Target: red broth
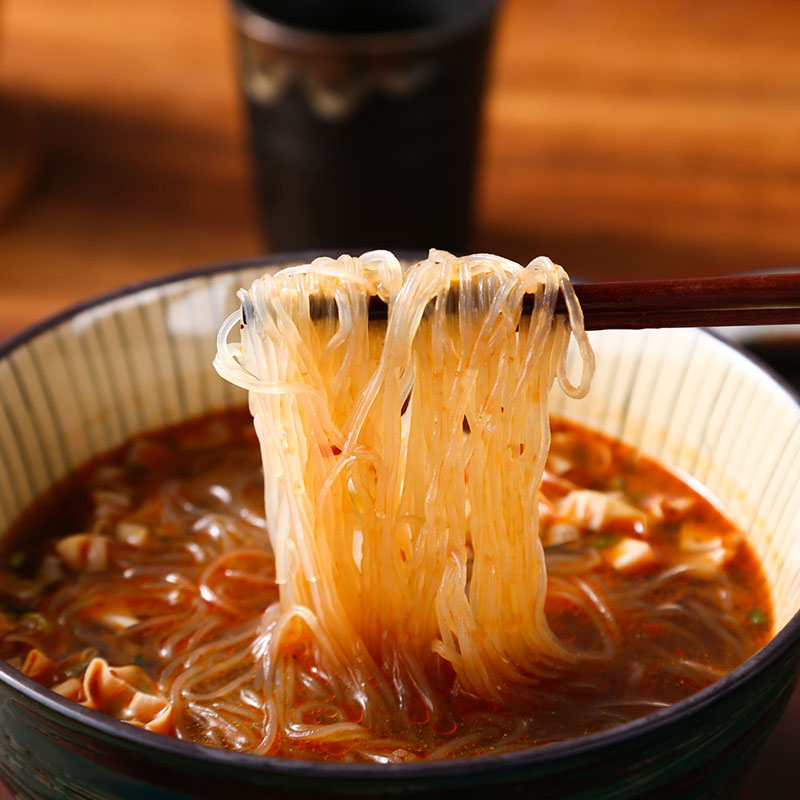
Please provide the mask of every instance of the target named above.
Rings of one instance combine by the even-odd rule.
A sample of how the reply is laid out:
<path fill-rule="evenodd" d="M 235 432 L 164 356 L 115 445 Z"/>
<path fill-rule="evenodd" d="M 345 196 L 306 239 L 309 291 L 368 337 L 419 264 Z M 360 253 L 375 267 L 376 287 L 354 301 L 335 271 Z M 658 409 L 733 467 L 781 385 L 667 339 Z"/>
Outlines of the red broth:
<path fill-rule="evenodd" d="M 136 438 L 78 470 L 40 499 L 9 533 L 0 582 L 0 656 L 35 680 L 78 702 L 153 731 L 220 747 L 257 753 L 265 722 L 259 703 L 271 687 L 261 687 L 248 650 L 262 614 L 278 597 L 264 521 L 260 454 L 248 411 L 242 409 L 214 414 Z M 463 692 L 444 660 L 430 679 L 441 703 L 433 717 L 423 705 L 407 709 L 414 730 L 394 730 L 391 719 L 374 721 L 374 743 L 345 742 L 320 749 L 279 735 L 273 754 L 299 758 L 385 762 L 471 756 L 515 750 L 586 735 L 644 716 L 704 688 L 752 655 L 770 638 L 773 625 L 768 586 L 753 551 L 719 509 L 669 471 L 618 442 L 562 421 L 554 421 L 552 446 L 540 499 L 541 532 L 548 566 L 547 618 L 558 637 L 595 657 L 557 667 L 550 676 L 520 687 L 512 708 L 497 706 Z M 328 703 L 306 703 L 299 724 L 360 720 L 357 709 L 332 697 Z M 300 634 L 290 644 L 300 665 L 313 658 L 308 641 Z M 206 660 L 217 666 L 204 672 Z"/>

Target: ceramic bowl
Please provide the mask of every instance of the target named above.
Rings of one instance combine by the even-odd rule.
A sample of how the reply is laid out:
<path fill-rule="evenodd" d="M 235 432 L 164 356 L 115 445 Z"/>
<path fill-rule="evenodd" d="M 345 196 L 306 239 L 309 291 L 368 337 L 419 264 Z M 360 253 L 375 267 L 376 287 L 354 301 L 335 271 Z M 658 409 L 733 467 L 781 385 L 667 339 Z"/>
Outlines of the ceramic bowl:
<path fill-rule="evenodd" d="M 794 396 L 754 361 L 708 333 L 697 330 L 594 333 L 598 370 L 589 398 L 571 402 L 554 390 L 553 411 L 619 438 L 706 485 L 748 535 L 763 564 L 772 588 L 777 632 L 773 640 L 751 659 L 706 690 L 641 720 L 577 740 L 521 752 L 469 760 L 390 766 L 304 762 L 238 754 L 186 743 L 134 728 L 67 701 L 0 663 L 0 773 L 15 793 L 24 798 L 278 798 L 359 796 L 484 797 L 490 792 L 546 798 L 685 798 L 727 796 L 788 701 L 798 668 L 800 627 L 800 408 Z M 245 401 L 244 395 L 217 377 L 211 368 L 217 326 L 236 305 L 235 290 L 267 268 L 308 260 L 301 254 L 195 271 L 128 288 L 82 304 L 19 335 L 0 348 L 0 532 L 50 484 L 92 456 L 112 448 L 134 434 Z"/>

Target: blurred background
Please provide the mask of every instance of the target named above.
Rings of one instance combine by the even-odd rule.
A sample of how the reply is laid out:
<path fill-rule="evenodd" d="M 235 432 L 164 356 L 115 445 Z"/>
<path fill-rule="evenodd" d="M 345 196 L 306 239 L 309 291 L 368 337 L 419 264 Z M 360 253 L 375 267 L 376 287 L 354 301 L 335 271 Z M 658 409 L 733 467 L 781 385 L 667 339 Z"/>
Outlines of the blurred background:
<path fill-rule="evenodd" d="M 526 261 L 539 254 L 548 254 L 573 274 L 588 278 L 659 277 L 747 270 L 800 264 L 800 3 L 790 0 L 506 0 L 499 15 L 490 72 L 470 247 Z M 221 0 L 0 0 L 0 338 L 93 293 L 190 266 L 248 257 L 271 249 L 259 225 L 243 104 L 239 93 L 229 6 Z M 800 700 L 785 718 L 750 781 L 753 794 L 778 770 L 787 794 L 772 777 L 771 797 L 798 796 L 800 769 L 792 755 L 800 744 Z"/>
<path fill-rule="evenodd" d="M 508 0 L 500 12 L 489 83 L 472 246 L 525 261 L 544 252 L 575 274 L 590 277 L 681 275 L 796 264 L 800 259 L 800 4 L 789 0 Z M 184 267 L 253 255 L 268 250 L 257 223 L 243 109 L 239 94 L 227 4 L 222 0 L 0 0 L 0 337 L 93 292 Z"/>

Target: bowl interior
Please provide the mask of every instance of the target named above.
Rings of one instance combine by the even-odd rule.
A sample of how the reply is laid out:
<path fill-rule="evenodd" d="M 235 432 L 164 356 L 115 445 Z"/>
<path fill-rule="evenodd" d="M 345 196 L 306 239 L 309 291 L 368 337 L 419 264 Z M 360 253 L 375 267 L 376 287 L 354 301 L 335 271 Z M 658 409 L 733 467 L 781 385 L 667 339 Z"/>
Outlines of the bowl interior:
<path fill-rule="evenodd" d="M 782 629 L 800 608 L 800 410 L 794 396 L 751 359 L 705 331 L 693 329 L 633 331 L 607 331 L 592 333 L 591 340 L 597 356 L 597 367 L 591 391 L 585 400 L 569 400 L 557 388 L 552 395 L 552 411 L 621 440 L 689 478 L 700 489 L 717 501 L 729 518 L 746 533 L 763 566 L 772 591 L 776 631 Z"/>
<path fill-rule="evenodd" d="M 141 288 L 87 306 L 0 350 L 0 531 L 5 530 L 28 504 L 52 483 L 94 455 L 113 447 L 137 432 L 167 425 L 212 409 L 245 403 L 245 394 L 218 378 L 211 365 L 219 323 L 237 306 L 235 292 L 265 270 L 261 266 L 212 272 Z M 552 396 L 552 412 L 618 438 L 701 483 L 718 500 L 734 522 L 744 529 L 762 562 L 771 585 L 777 630 L 784 626 L 800 607 L 800 408 L 790 394 L 747 357 L 707 333 L 696 330 L 657 330 L 637 332 L 599 332 L 590 336 L 597 355 L 597 371 L 590 395 L 582 401 L 568 400 L 556 386 Z"/>

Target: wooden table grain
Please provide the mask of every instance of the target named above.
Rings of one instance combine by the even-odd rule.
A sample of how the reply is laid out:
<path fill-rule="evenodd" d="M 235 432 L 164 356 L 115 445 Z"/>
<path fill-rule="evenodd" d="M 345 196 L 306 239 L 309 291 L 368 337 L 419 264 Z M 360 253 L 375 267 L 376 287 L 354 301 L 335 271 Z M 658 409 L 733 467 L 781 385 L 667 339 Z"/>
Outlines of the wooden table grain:
<path fill-rule="evenodd" d="M 800 263 L 800 3 L 789 0 L 508 0 L 500 19 L 488 106 L 473 246 L 523 260 L 545 252 L 573 273 L 589 277 L 649 277 L 715 273 Z M 268 248 L 257 230 L 225 0 L 0 0 L 0 339 L 88 295 L 183 267 L 254 255 Z M 797 694 L 751 775 L 745 797 L 796 798 L 800 793 L 800 698 Z"/>

